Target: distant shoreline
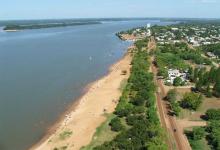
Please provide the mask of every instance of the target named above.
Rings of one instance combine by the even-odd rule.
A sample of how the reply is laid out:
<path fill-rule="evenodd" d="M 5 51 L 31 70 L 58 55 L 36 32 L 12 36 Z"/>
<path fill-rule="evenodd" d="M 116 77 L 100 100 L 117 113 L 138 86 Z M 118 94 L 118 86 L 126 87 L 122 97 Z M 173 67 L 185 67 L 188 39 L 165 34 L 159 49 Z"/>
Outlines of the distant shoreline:
<path fill-rule="evenodd" d="M 90 21 L 86 22 L 63 22 L 59 23 L 58 21 L 58 23 L 54 22 L 54 23 L 36 24 L 26 24 L 28 25 L 24 24 L 22 25 L 18 24 L 10 25 L 6 25 L 3 29 L 3 31 L 8 32 L 14 32 L 22 30 L 27 30 L 40 29 L 47 28 L 64 27 L 72 26 L 89 25 L 98 24 L 102 24 L 102 22 L 96 21 Z"/>
<path fill-rule="evenodd" d="M 4 30 L 3 28 L 3 31 L 8 32 L 18 32 L 20 30 L 14 30 L 16 29 L 12 30 L 13 29 L 9 30 Z"/>

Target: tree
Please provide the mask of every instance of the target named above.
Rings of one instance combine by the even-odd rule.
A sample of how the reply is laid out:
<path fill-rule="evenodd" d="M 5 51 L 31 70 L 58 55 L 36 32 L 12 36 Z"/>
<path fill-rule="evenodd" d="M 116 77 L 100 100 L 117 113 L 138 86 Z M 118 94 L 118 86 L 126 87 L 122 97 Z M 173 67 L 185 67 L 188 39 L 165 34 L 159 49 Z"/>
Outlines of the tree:
<path fill-rule="evenodd" d="M 123 130 L 124 128 L 124 127 L 121 123 L 120 118 L 116 117 L 114 118 L 113 118 L 109 124 L 110 125 L 112 130 L 117 132 Z"/>
<path fill-rule="evenodd" d="M 190 66 L 188 70 L 189 78 L 192 82 L 193 78 L 193 68 L 191 67 Z"/>
<path fill-rule="evenodd" d="M 202 102 L 202 95 L 196 93 L 190 92 L 191 93 L 186 93 L 183 98 L 182 103 L 181 101 L 182 107 L 190 109 L 195 110 L 199 107 Z"/>
<path fill-rule="evenodd" d="M 200 69 L 196 68 L 194 70 L 193 78 L 193 82 L 197 82 L 198 74 L 199 70 Z"/>
<path fill-rule="evenodd" d="M 194 140 L 198 140 L 202 139 L 205 135 L 205 131 L 204 128 L 200 127 L 194 127 L 192 133 L 192 137 Z"/>
<path fill-rule="evenodd" d="M 177 98 L 177 93 L 176 89 L 172 89 L 168 91 L 166 98 L 167 101 L 171 102 L 175 102 Z"/>
<path fill-rule="evenodd" d="M 220 109 L 208 109 L 205 114 L 207 119 L 210 120 L 220 120 Z"/>
<path fill-rule="evenodd" d="M 174 87 L 175 86 L 179 86 L 182 85 L 182 81 L 183 82 L 181 78 L 180 77 L 176 77 L 173 82 Z"/>
<path fill-rule="evenodd" d="M 212 92 L 209 84 L 208 83 L 205 93 L 207 97 L 212 97 Z"/>
<path fill-rule="evenodd" d="M 202 82 L 199 80 L 198 79 L 195 85 L 196 90 L 200 91 L 201 93 L 202 91 Z"/>
<path fill-rule="evenodd" d="M 216 78 L 216 69 L 213 65 L 213 68 L 212 66 L 209 72 L 209 81 L 212 83 L 214 83 Z"/>
<path fill-rule="evenodd" d="M 173 112 L 174 115 L 179 116 L 179 114 L 181 110 L 179 104 L 176 102 L 171 102 L 170 105 L 171 103 L 171 108 Z"/>
<path fill-rule="evenodd" d="M 213 92 L 216 97 L 220 97 L 220 79 L 218 79 L 215 84 L 213 90 Z M 220 77 L 220 76 L 219 75 L 219 77 Z"/>

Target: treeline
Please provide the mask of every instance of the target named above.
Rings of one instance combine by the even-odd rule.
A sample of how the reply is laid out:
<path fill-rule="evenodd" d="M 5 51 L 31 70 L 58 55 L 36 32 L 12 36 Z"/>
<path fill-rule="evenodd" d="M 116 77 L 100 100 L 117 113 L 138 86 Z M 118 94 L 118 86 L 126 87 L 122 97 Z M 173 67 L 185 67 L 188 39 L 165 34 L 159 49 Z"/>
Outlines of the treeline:
<path fill-rule="evenodd" d="M 149 67 L 150 65 L 148 61 L 148 55 L 146 51 L 142 51 L 142 47 L 135 51 L 133 59 L 132 64 L 131 74 L 127 84 L 123 92 L 118 105 L 114 113 L 115 113 L 116 117 L 109 123 L 113 131 L 118 132 L 118 135 L 111 141 L 103 144 L 93 149 L 98 150 L 115 150 L 119 149 L 128 150 L 144 150 L 142 149 L 151 150 L 156 150 L 154 149 L 163 150 L 167 150 L 167 146 L 164 141 L 166 137 L 160 125 L 159 119 L 157 113 L 155 101 L 156 101 L 155 94 L 156 87 L 153 82 L 153 74 L 148 72 Z"/>
<path fill-rule="evenodd" d="M 200 47 L 203 51 L 207 52 L 211 52 L 218 56 L 219 58 L 220 56 L 220 43 L 216 43 L 218 44 L 214 44 L 204 45 Z"/>
<path fill-rule="evenodd" d="M 101 24 L 101 22 L 94 21 L 90 22 L 92 21 L 88 22 L 70 22 L 56 23 L 40 24 L 34 24 L 30 25 L 32 24 L 24 25 L 8 25 L 2 29 L 6 31 L 9 30 L 19 30 L 34 29 L 48 28 L 57 27 L 64 27 L 71 26 L 84 25 L 97 24 Z"/>
<path fill-rule="evenodd" d="M 162 53 L 169 53 L 176 54 L 174 55 L 184 60 L 189 60 L 193 62 L 194 63 L 199 65 L 200 64 L 211 65 L 211 61 L 207 58 L 205 58 L 201 56 L 201 52 L 198 50 L 196 50 L 190 49 L 186 43 L 178 43 L 174 44 L 165 44 L 164 46 L 160 46 L 160 49 Z"/>
<path fill-rule="evenodd" d="M 218 68 L 213 67 L 208 71 L 207 72 L 205 68 L 195 68 L 193 72 L 192 73 L 191 77 L 190 77 L 192 81 L 196 83 L 195 87 L 197 91 L 204 93 L 207 97 L 211 97 L 213 95 L 217 97 L 220 97 L 220 67 Z"/>

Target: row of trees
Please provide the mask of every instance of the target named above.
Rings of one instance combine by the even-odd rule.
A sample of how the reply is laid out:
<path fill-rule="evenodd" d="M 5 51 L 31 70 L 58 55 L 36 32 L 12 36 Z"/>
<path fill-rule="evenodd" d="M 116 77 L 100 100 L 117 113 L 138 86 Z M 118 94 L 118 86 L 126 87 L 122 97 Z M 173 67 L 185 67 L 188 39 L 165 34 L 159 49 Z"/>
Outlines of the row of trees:
<path fill-rule="evenodd" d="M 201 49 L 206 52 L 212 52 L 219 57 L 220 57 L 220 43 L 215 44 L 205 45 L 201 46 Z"/>
<path fill-rule="evenodd" d="M 153 149 L 167 150 L 167 147 L 165 143 L 165 137 L 158 118 L 156 109 L 155 104 L 155 97 L 154 93 L 156 88 L 153 82 L 153 74 L 148 72 L 149 67 L 148 56 L 147 51 L 142 51 L 142 47 L 135 52 L 133 59 L 132 64 L 131 74 L 127 84 L 123 92 L 118 105 L 115 112 L 116 117 L 110 123 L 112 130 L 118 132 L 118 135 L 112 140 L 94 148 L 96 150 L 110 150 L 121 149 L 128 150 L 133 149 L 137 150 L 148 149 L 155 150 Z M 125 120 L 127 125 L 122 126 L 121 120 Z"/>
<path fill-rule="evenodd" d="M 186 43 L 177 43 L 175 44 L 166 44 L 162 46 L 160 46 L 160 49 L 161 53 L 171 53 L 175 55 L 175 56 L 181 58 L 179 59 L 187 60 L 191 61 L 196 64 L 202 64 L 211 65 L 211 61 L 207 58 L 205 58 L 201 56 L 201 52 L 198 50 L 196 50 L 190 49 Z"/>
<path fill-rule="evenodd" d="M 204 68 L 195 68 L 191 76 L 191 80 L 197 84 L 195 86 L 198 91 L 203 93 L 207 95 L 205 96 L 211 97 L 213 95 L 217 97 L 220 97 L 220 67 L 218 68 L 213 67 L 209 70 L 211 71 L 206 71 L 206 69 Z M 213 87 L 213 88 L 210 87 L 214 86 Z"/>

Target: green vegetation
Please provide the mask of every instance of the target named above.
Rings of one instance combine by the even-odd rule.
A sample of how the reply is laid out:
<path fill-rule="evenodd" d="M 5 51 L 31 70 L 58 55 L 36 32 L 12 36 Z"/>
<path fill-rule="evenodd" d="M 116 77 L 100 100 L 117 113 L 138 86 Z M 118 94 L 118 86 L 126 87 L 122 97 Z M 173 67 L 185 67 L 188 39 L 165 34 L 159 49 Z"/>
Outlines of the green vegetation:
<path fill-rule="evenodd" d="M 204 127 L 197 127 L 193 128 L 193 131 L 186 131 L 186 134 L 188 138 L 193 150 L 198 150 L 202 149 L 206 150 L 210 148 L 206 146 L 208 145 L 207 144 L 214 150 L 220 150 L 220 120 L 220 109 L 208 109 L 205 114 L 205 118 L 208 122 L 208 126 L 203 128 Z M 208 143 L 207 142 L 208 140 Z"/>
<path fill-rule="evenodd" d="M 186 70 L 188 67 L 188 65 L 182 60 L 173 54 L 171 53 L 157 53 L 156 56 L 156 64 L 159 69 L 158 72 L 158 76 L 164 76 L 162 77 L 167 78 L 168 76 L 168 70 L 169 68 L 173 68 L 182 70 Z"/>
<path fill-rule="evenodd" d="M 206 142 L 204 138 L 205 138 L 205 128 L 201 127 L 194 127 L 192 131 L 185 131 L 186 134 L 190 144 L 192 148 L 192 150 L 207 150 Z"/>
<path fill-rule="evenodd" d="M 174 115 L 179 116 L 179 115 L 181 111 L 181 109 L 179 105 L 179 102 L 177 102 L 177 93 L 176 89 L 172 89 L 170 90 L 169 90 L 167 94 L 166 99 L 169 103 L 170 105 L 170 109 L 173 111 L 171 113 Z"/>
<path fill-rule="evenodd" d="M 189 93 L 184 94 L 183 99 L 181 102 L 181 106 L 184 108 L 186 108 L 192 110 L 197 110 L 197 108 L 201 105 L 202 101 L 202 95 L 200 94 L 195 93 L 191 92 Z"/>
<path fill-rule="evenodd" d="M 220 76 L 218 76 L 218 78 L 214 86 L 213 91 L 213 92 L 216 97 L 220 97 L 220 79 L 219 78 Z"/>
<path fill-rule="evenodd" d="M 144 38 L 146 39 L 136 41 L 135 46 L 138 47 L 136 48 L 141 50 L 142 48 L 146 48 L 148 44 L 148 38 Z"/>
<path fill-rule="evenodd" d="M 205 116 L 206 114 L 206 119 L 209 120 L 220 120 L 220 109 L 209 109 L 207 110 Z"/>
<path fill-rule="evenodd" d="M 184 69 L 185 65 L 184 65 L 179 62 L 182 62 L 177 60 L 177 59 L 182 60 L 183 63 L 183 60 L 188 61 L 190 61 L 196 64 L 203 64 L 210 65 L 211 63 L 211 61 L 207 58 L 205 58 L 201 56 L 201 52 L 197 50 L 190 49 L 186 43 L 177 43 L 175 44 L 166 44 L 159 46 L 159 51 L 160 53 L 169 54 L 169 53 L 174 54 L 172 55 L 176 57 L 172 59 L 169 59 L 174 66 L 174 68 L 180 69 Z M 171 66 L 169 67 L 173 67 L 173 66 Z M 174 61 L 175 63 L 173 63 Z"/>
<path fill-rule="evenodd" d="M 59 134 L 59 139 L 64 140 L 72 135 L 72 131 L 67 130 Z"/>
<path fill-rule="evenodd" d="M 179 86 L 184 85 L 184 83 L 180 77 L 176 77 L 174 80 L 173 85 L 175 86 Z"/>
<path fill-rule="evenodd" d="M 205 52 L 211 52 L 215 54 L 216 56 L 220 57 L 220 43 L 216 43 L 218 44 L 213 44 L 205 45 L 201 46 L 201 49 Z"/>
<path fill-rule="evenodd" d="M 195 88 L 196 86 L 196 90 L 205 94 L 206 94 L 207 97 L 211 97 L 213 95 L 217 97 L 220 97 L 220 68 L 211 67 L 210 71 L 206 71 L 205 68 L 200 68 L 202 69 L 196 68 L 195 67 L 193 74 L 192 81 L 196 83 Z M 212 84 L 214 86 L 212 90 L 211 87 Z"/>
<path fill-rule="evenodd" d="M 209 122 L 207 129 L 206 129 L 208 133 L 207 138 L 213 150 L 220 150 L 220 121 L 218 120 L 213 120 Z"/>
<path fill-rule="evenodd" d="M 111 128 L 114 130 L 119 128 L 117 136 L 111 141 L 107 141 L 101 145 L 94 148 L 96 150 L 102 150 L 125 149 L 134 149 L 138 150 L 145 149 L 155 149 L 166 150 L 165 137 L 164 132 L 161 127 L 157 113 L 155 103 L 155 97 L 154 93 L 156 89 L 153 80 L 153 74 L 148 72 L 149 68 L 148 55 L 146 51 L 142 51 L 142 47 L 139 47 L 135 52 L 132 63 L 131 75 L 125 88 L 124 89 L 118 105 L 115 112 L 116 117 L 113 118 L 110 122 Z M 121 130 L 121 126 L 123 126 L 123 130 Z"/>
<path fill-rule="evenodd" d="M 177 93 L 176 89 L 172 89 L 168 91 L 166 98 L 167 101 L 172 102 L 176 102 L 177 98 Z"/>
<path fill-rule="evenodd" d="M 123 126 L 119 117 L 114 117 L 116 118 L 113 118 L 109 124 L 111 126 L 111 130 L 114 131 L 118 132 L 119 131 L 123 130 L 124 128 L 124 126 Z"/>
<path fill-rule="evenodd" d="M 113 114 L 105 114 L 106 118 L 106 121 L 104 122 L 97 128 L 95 133 L 90 144 L 86 146 L 81 148 L 81 150 L 91 150 L 95 147 L 102 144 L 107 141 L 111 141 L 118 133 L 111 130 L 111 127 L 109 125 L 110 121 L 116 116 Z"/>
<path fill-rule="evenodd" d="M 57 27 L 65 27 L 70 26 L 85 25 L 95 24 L 99 24 L 102 22 L 91 21 L 93 22 L 89 21 L 91 22 L 72 22 L 54 23 L 40 24 L 36 24 L 20 25 L 8 25 L 2 30 L 19 30 L 34 29 L 48 28 Z"/>

